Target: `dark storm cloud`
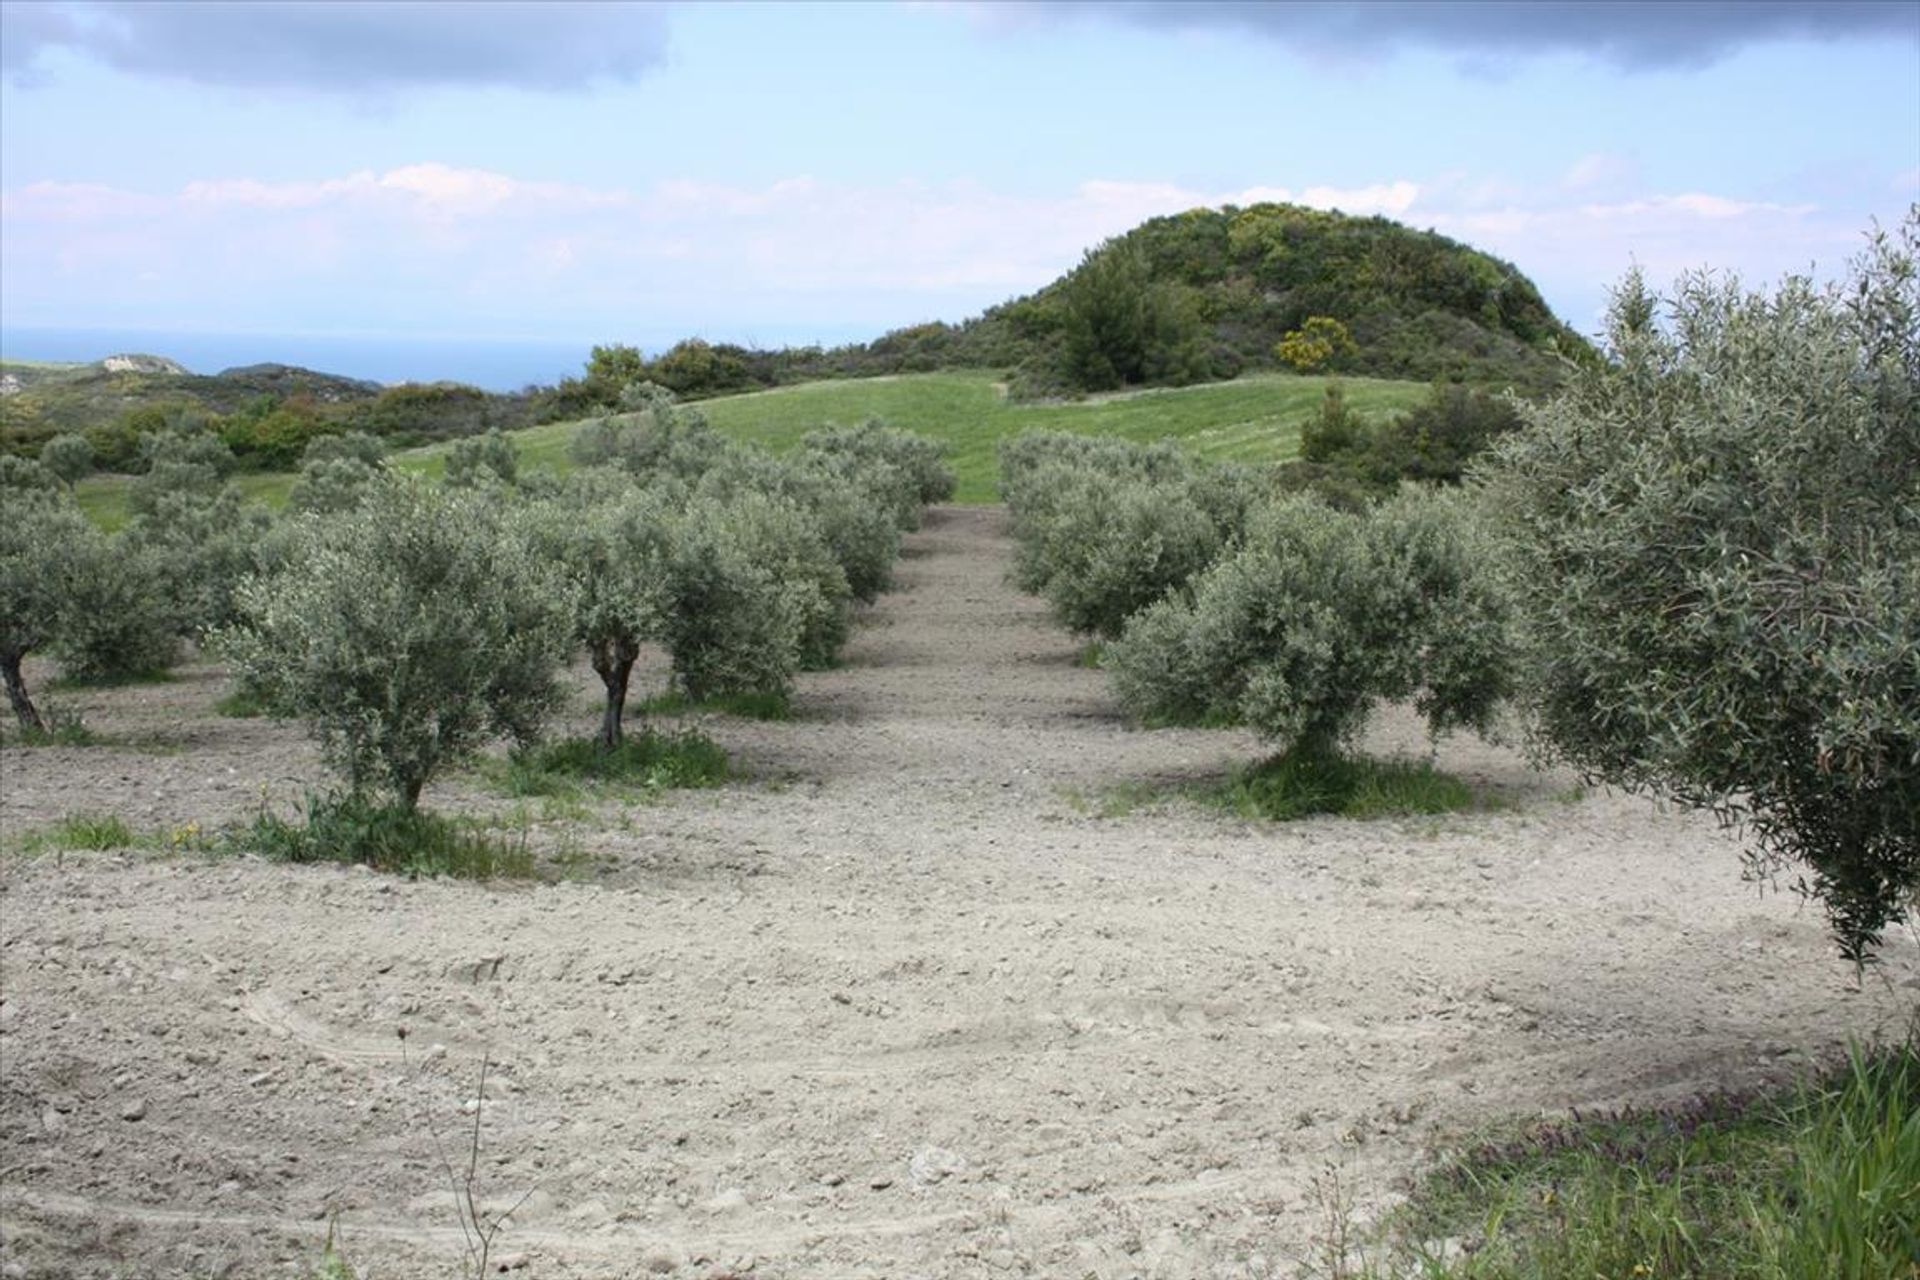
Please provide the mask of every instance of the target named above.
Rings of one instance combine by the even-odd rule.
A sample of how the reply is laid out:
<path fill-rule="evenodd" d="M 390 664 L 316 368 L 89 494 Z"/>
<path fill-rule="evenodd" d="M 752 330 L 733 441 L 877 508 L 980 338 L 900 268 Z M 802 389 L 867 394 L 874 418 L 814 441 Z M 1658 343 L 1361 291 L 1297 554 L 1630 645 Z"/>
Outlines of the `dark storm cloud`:
<path fill-rule="evenodd" d="M 1773 39 L 1834 39 L 1857 37 L 1920 40 L 1920 3 L 1909 0 L 1528 0 L 1375 0 L 1369 3 L 1237 3 L 1230 0 L 1147 1 L 1138 3 L 1049 3 L 1041 6 L 1061 15 L 1083 16 L 1096 13 L 1137 24 L 1173 29 L 1229 28 L 1264 36 L 1311 54 L 1363 58 L 1409 47 L 1433 48 L 1473 59 L 1508 59 L 1544 53 L 1585 53 L 1633 70 L 1708 65 L 1745 45 Z"/>
<path fill-rule="evenodd" d="M 109 2 L 90 3 L 0 3 L 0 68 L 17 81 L 29 83 L 42 72 L 41 54 L 62 48 L 122 71 L 218 85 L 288 88 L 322 92 L 377 93 L 414 88 L 502 86 L 545 91 L 582 89 L 595 79 L 632 80 L 663 61 L 666 44 L 665 22 L 658 7 L 594 3 L 343 3 L 336 0 L 282 4 Z"/>

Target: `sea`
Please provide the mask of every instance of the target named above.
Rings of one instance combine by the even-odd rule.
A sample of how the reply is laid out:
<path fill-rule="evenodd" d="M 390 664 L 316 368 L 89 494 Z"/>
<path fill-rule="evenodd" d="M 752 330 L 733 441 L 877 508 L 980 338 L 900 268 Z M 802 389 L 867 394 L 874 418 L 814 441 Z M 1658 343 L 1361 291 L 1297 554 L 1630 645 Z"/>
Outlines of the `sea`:
<path fill-rule="evenodd" d="M 0 328 L 0 359 L 89 362 L 114 354 L 135 353 L 168 357 L 195 373 L 213 374 L 229 368 L 262 363 L 278 363 L 382 383 L 454 381 L 508 393 L 534 384 L 549 385 L 581 373 L 596 340 L 415 337 L 345 335 L 179 332 L 131 329 Z"/>

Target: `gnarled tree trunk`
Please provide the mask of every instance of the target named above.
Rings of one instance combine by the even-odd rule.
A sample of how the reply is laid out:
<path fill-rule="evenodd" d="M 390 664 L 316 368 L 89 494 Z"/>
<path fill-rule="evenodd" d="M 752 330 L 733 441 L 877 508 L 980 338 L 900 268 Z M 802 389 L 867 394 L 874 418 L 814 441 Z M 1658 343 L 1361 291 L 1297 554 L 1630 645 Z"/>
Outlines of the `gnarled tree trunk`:
<path fill-rule="evenodd" d="M 22 677 L 21 666 L 24 655 L 20 653 L 0 653 L 0 672 L 4 672 L 4 679 L 10 703 L 22 729 L 45 733 L 46 726 L 42 716 L 31 700 Z"/>

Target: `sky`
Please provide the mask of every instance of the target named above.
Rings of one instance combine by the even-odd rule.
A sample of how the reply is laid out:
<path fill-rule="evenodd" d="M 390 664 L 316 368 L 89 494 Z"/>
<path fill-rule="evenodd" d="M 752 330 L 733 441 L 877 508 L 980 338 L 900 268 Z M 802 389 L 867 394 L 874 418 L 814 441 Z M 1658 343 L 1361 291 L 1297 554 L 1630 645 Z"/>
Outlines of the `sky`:
<path fill-rule="evenodd" d="M 64 3 L 0 0 L 0 347 L 29 357 L 35 330 L 89 330 L 458 344 L 631 342 L 654 351 L 685 335 L 769 345 L 855 340 L 928 319 L 956 321 L 1048 283 L 1106 237 L 1184 208 L 1281 200 L 1388 217 L 1451 236 L 1516 263 L 1577 330 L 1597 332 L 1609 288 L 1636 263 L 1658 284 L 1695 267 L 1733 271 L 1753 285 L 1841 270 L 1874 220 L 1892 226 L 1920 199 L 1920 2 L 1480 3 L 862 3 L 858 4 Z"/>

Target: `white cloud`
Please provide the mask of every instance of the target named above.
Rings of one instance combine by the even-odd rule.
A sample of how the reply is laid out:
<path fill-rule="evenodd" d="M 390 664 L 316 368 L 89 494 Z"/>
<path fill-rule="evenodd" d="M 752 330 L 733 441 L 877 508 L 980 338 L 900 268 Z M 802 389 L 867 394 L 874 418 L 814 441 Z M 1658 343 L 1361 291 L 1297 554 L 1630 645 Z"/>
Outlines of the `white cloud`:
<path fill-rule="evenodd" d="M 1528 192 L 1496 176 L 1453 173 L 1345 186 L 1310 184 L 1207 191 L 1159 181 L 1093 180 L 1053 194 L 1009 194 L 971 183 L 851 185 L 800 175 L 756 186 L 675 180 L 640 189 L 594 188 L 530 181 L 502 173 L 426 162 L 295 182 L 232 178 L 197 181 L 167 195 L 42 181 L 0 194 L 0 279 L 10 324 L 54 326 L 96 323 L 102 313 L 146 324 L 284 328 L 364 327 L 369 315 L 387 329 L 507 328 L 514 332 L 617 333 L 640 317 L 655 329 L 726 334 L 871 331 L 923 318 L 957 319 L 1053 280 L 1091 247 L 1152 217 L 1204 206 L 1283 201 L 1398 218 L 1486 248 L 1532 274 L 1557 310 L 1582 330 L 1595 326 L 1606 287 L 1636 260 L 1655 278 L 1713 263 L 1760 282 L 1817 262 L 1834 268 L 1858 248 L 1867 215 L 1704 192 L 1640 193 L 1606 201 L 1552 184 Z M 1900 210 L 1870 210 L 1890 222 Z"/>

